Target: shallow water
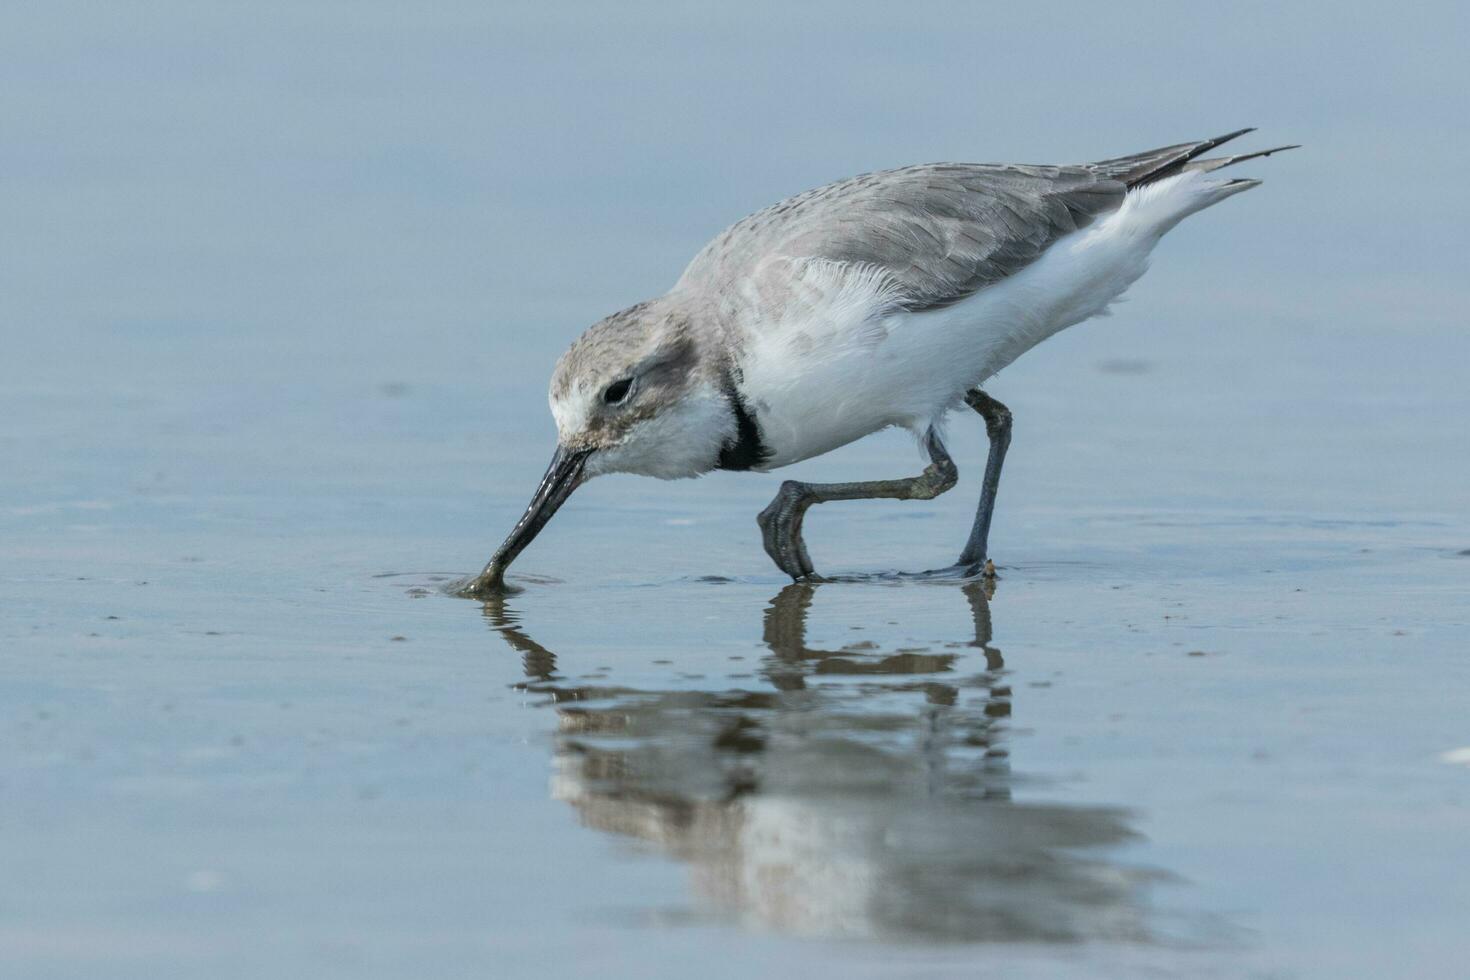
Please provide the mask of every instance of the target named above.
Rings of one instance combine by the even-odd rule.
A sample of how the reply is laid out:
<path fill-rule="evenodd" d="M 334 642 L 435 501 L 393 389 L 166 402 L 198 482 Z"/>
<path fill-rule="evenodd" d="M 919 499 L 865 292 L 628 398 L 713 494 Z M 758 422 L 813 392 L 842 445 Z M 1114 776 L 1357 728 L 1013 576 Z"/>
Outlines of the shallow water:
<path fill-rule="evenodd" d="M 1344 507 L 1355 491 L 1284 481 L 1281 455 L 1222 442 L 1219 471 L 1186 446 L 1085 465 L 1042 437 L 1065 404 L 1024 415 L 995 538 L 1002 574 L 996 585 L 890 578 L 792 587 L 766 566 L 752 518 L 775 479 L 725 477 L 674 488 L 662 504 L 636 479 L 584 487 L 511 574 L 524 591 L 488 606 L 440 594 L 513 521 L 540 459 L 504 468 L 488 501 L 471 475 L 453 487 L 418 469 L 455 442 L 451 392 L 363 390 L 342 403 L 367 433 L 251 475 L 282 419 L 230 421 L 217 396 L 189 387 L 136 397 L 104 386 L 11 425 L 40 461 L 7 509 L 3 691 L 6 955 L 26 975 L 562 973 L 588 968 L 651 975 L 787 970 L 1085 973 L 1453 975 L 1464 949 L 1467 770 L 1440 757 L 1470 742 L 1464 714 L 1470 528 L 1458 512 Z M 957 492 L 927 504 L 822 508 L 811 519 L 814 556 L 832 572 L 937 564 L 963 538 L 975 473 Z M 1161 439 L 1210 422 L 1214 394 L 1183 400 L 1171 420 L 1127 419 L 1167 395 L 1163 369 L 1119 377 L 1095 366 L 1100 329 L 1059 350 L 1045 368 L 1115 400 L 1123 417 L 1083 422 L 1092 440 L 1120 447 L 1145 424 Z M 1390 472 L 1414 472 L 1420 450 L 1371 436 L 1414 428 L 1393 409 L 1354 441 Z M 909 448 L 882 440 L 826 467 L 877 470 L 880 455 L 912 462 Z M 1261 489 L 1337 497 L 1321 510 L 1271 506 Z M 1191 465 L 1238 492 L 1232 507 L 1187 480 Z M 1088 465 L 1094 492 L 1078 498 L 1061 474 Z M 978 458 L 980 437 L 956 421 L 955 442 Z M 302 427 L 330 427 L 326 413 L 294 407 Z"/>
<path fill-rule="evenodd" d="M 1470 718 L 1470 537 L 1466 299 L 1459 259 L 1436 236 L 1466 215 L 1428 181 L 1365 197 L 1360 174 L 1321 163 L 1364 157 L 1389 172 L 1450 148 L 1436 100 L 1464 89 L 1455 33 L 1394 20 L 1368 37 L 1361 18 L 1279 14 L 1273 31 L 1222 13 L 1161 26 L 1181 53 L 1096 74 L 1098 41 L 1137 41 L 1138 17 L 1079 39 L 1072 10 L 1045 29 L 1066 67 L 1039 77 L 1024 43 L 972 67 L 969 41 L 844 4 L 842 19 L 797 14 L 769 45 L 731 13 L 640 7 L 628 22 L 447 5 L 412 21 L 389 8 L 300 5 L 278 19 L 157 4 L 138 16 L 33 14 L 1 38 L 7 131 L 22 133 L 0 191 L 28 234 L 5 238 L 0 409 L 0 741 L 0 971 L 7 976 L 956 976 L 1456 976 L 1463 972 L 1470 893 Z M 509 575 L 523 590 L 489 605 L 442 595 L 442 584 L 477 568 L 519 514 L 552 448 L 543 384 L 555 355 L 587 322 L 661 287 L 720 224 L 791 190 L 860 169 L 930 159 L 1110 153 L 1257 120 L 1321 151 L 1271 158 L 1265 186 L 1173 232 L 1129 304 L 1030 353 L 989 387 L 1018 419 L 991 542 L 1001 575 L 993 584 L 895 576 L 952 561 L 966 534 L 985 448 L 977 419 L 950 421 L 960 488 L 933 501 L 823 505 L 806 522 L 817 568 L 855 580 L 793 587 L 766 560 L 754 521 L 781 477 L 728 473 L 676 484 L 608 477 L 580 489 Z M 894 477 L 922 466 L 909 438 L 888 432 L 790 471 L 813 480 Z M 1008 100 L 979 111 L 983 140 L 932 98 L 963 64 Z M 1246 50 L 1264 63 L 1210 86 Z M 1318 59 L 1304 78 L 1298 54 L 1308 26 Z"/>

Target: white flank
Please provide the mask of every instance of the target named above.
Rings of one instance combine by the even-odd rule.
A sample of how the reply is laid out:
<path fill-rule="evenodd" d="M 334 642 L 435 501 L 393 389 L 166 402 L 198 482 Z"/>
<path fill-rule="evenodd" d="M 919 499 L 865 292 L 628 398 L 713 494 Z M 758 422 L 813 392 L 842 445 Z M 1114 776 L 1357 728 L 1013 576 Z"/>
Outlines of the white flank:
<path fill-rule="evenodd" d="M 766 311 L 751 329 L 743 373 L 772 456 L 763 469 L 772 469 L 821 454 L 891 425 L 905 426 L 920 434 L 958 404 L 967 390 L 978 385 L 1037 344 L 1065 328 L 1105 312 L 1147 269 L 1149 256 L 1160 237 L 1188 215 L 1255 185 L 1254 181 L 1225 181 L 1200 172 L 1187 172 L 1132 191 L 1117 211 L 1056 242 L 1037 260 L 1019 272 L 945 309 L 918 313 L 894 312 L 895 294 L 891 281 L 871 268 L 802 259 L 781 260 L 795 276 L 796 287 L 784 299 L 751 295 L 752 305 Z"/>

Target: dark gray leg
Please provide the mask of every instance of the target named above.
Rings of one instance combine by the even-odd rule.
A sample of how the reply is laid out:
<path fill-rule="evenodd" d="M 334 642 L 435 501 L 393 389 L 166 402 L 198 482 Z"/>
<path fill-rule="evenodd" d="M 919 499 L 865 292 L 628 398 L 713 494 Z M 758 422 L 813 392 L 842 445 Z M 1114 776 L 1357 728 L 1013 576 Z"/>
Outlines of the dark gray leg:
<path fill-rule="evenodd" d="M 966 403 L 981 415 L 985 422 L 990 444 L 977 513 L 970 535 L 957 564 L 978 573 L 988 557 L 987 544 L 1000 475 L 1011 434 L 1012 415 L 1008 408 L 978 388 L 968 392 L 965 397 Z"/>
<path fill-rule="evenodd" d="M 785 481 L 772 502 L 758 517 L 765 549 L 778 566 L 795 580 L 813 577 L 815 572 L 801 536 L 801 527 L 805 512 L 812 504 L 830 501 L 877 498 L 908 499 L 930 499 L 953 487 L 957 480 L 957 469 L 935 432 L 931 429 L 925 435 L 924 444 L 932 463 L 917 477 L 892 480 L 829 484 L 809 484 L 796 481 Z"/>

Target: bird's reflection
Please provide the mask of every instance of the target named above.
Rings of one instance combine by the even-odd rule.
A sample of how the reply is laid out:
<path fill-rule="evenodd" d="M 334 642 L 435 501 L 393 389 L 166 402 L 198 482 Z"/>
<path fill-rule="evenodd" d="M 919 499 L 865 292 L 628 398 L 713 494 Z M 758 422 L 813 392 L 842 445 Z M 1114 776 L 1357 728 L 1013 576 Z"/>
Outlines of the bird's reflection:
<path fill-rule="evenodd" d="M 1061 942 L 1094 939 L 1148 940 L 1144 895 L 1153 874 L 1108 860 L 1108 847 L 1134 837 L 1121 810 L 1014 802 L 1006 739 L 1012 700 L 1002 653 L 993 646 L 988 596 L 978 581 L 958 589 L 970 608 L 974 635 L 938 654 L 929 649 L 884 651 L 866 643 L 828 651 L 807 646 L 806 617 L 822 586 L 790 585 L 772 599 L 765 613 L 761 681 L 747 690 L 653 691 L 563 684 L 556 677 L 556 655 L 529 637 L 503 599 L 485 605 L 490 625 L 523 657 L 526 690 L 544 693 L 558 714 L 553 789 L 589 827 L 650 842 L 690 865 L 705 909 L 751 926 L 802 935 Z"/>

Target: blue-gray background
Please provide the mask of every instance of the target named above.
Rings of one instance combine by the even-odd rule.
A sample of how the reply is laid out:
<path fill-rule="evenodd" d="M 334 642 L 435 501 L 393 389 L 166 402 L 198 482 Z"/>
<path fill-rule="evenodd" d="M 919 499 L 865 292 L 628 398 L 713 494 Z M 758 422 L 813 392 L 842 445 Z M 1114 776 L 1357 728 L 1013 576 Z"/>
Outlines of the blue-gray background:
<path fill-rule="evenodd" d="M 728 222 L 787 194 L 862 170 L 936 159 L 1064 162 L 1105 156 L 1255 124 L 1263 131 L 1244 144 L 1303 142 L 1305 150 L 1249 167 L 1272 183 L 1181 231 L 1113 329 L 1122 348 L 1143 349 L 1148 331 L 1190 332 L 1202 349 L 1267 360 L 1279 355 L 1250 328 L 1321 332 L 1320 359 L 1332 361 L 1344 333 L 1377 335 L 1381 390 L 1344 392 L 1343 408 L 1413 386 L 1418 335 L 1461 330 L 1468 306 L 1462 234 L 1470 198 L 1456 189 L 1464 142 L 1466 14 L 1461 6 L 1180 5 L 790 4 L 51 4 L 10 7 L 0 37 L 0 120 L 5 136 L 0 267 L 6 380 L 69 382 L 248 384 L 260 398 L 360 379 L 467 386 L 463 411 L 481 415 L 486 433 L 549 433 L 542 385 L 551 359 L 587 322 L 667 287 L 700 244 Z M 1405 479 L 1395 490 L 1428 493 Z"/>
<path fill-rule="evenodd" d="M 474 612 L 437 597 L 409 605 L 386 573 L 472 570 L 519 511 L 552 443 L 544 383 L 556 355 L 590 321 L 666 288 L 701 243 L 733 219 L 793 192 L 860 171 L 929 160 L 1074 162 L 1258 125 L 1240 148 L 1301 142 L 1303 149 L 1241 168 L 1267 183 L 1174 231 L 1118 314 L 1055 339 L 995 382 L 1019 422 L 993 545 L 1018 567 L 996 601 L 997 636 L 1019 672 L 1116 654 L 1079 701 L 1030 702 L 1029 769 L 1063 780 L 1062 797 L 1139 808 L 1158 864 L 1197 884 L 1180 905 L 1242 918 L 1249 953 L 1205 960 L 1209 970 L 1365 971 L 1404 962 L 1370 935 L 1411 935 L 1426 976 L 1456 960 L 1465 887 L 1438 873 L 1464 845 L 1464 773 L 1436 757 L 1470 741 L 1450 692 L 1464 689 L 1469 286 L 1465 277 L 1467 16 L 1462 4 L 949 4 L 53 3 L 6 6 L 0 25 L 0 653 L 7 749 L 0 749 L 0 959 L 27 975 L 344 972 L 557 970 L 696 954 L 735 974 L 821 956 L 844 969 L 972 969 L 965 952 L 942 961 L 746 940 L 720 931 L 628 933 L 602 910 L 683 903 L 677 871 L 631 862 L 545 797 L 547 715 L 507 695 L 506 653 Z M 583 490 L 521 563 L 567 584 L 526 594 L 518 614 L 587 666 L 757 642 L 763 606 L 781 583 L 760 552 L 752 520 L 776 480 L 722 475 L 678 485 L 612 478 Z M 819 565 L 876 569 L 940 563 L 960 540 L 984 443 L 976 425 L 955 422 L 963 489 L 900 520 L 886 503 L 813 518 Z M 1178 642 L 1226 650 L 1209 689 L 1133 688 L 1134 633 L 1190 601 L 1201 629 Z M 890 434 L 808 465 L 806 475 L 892 476 L 914 467 L 914 452 Z M 1192 730 L 1217 768 L 1150 755 Z M 1132 748 L 1113 759 L 1088 736 L 1127 714 Z M 895 619 L 954 616 L 912 589 L 889 609 Z M 1008 967 L 1083 972 L 1028 953 Z M 1126 973 L 1136 953 L 1111 951 L 1092 965 Z M 868 601 L 856 593 L 825 608 L 860 619 Z M 714 573 L 737 580 L 716 594 L 690 584 Z M 1265 756 L 1291 758 L 1284 772 L 1242 769 Z M 1261 575 L 1298 575 L 1278 596 Z"/>

